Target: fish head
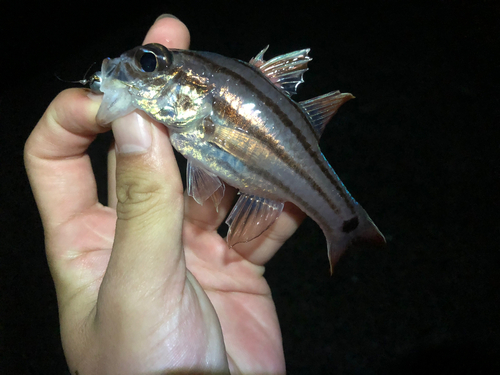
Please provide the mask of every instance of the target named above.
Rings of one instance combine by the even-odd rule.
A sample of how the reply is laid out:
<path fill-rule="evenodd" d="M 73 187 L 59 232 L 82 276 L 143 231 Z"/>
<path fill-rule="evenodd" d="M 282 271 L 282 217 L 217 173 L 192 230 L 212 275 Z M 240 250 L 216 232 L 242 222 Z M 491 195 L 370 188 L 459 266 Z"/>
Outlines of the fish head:
<path fill-rule="evenodd" d="M 99 91 L 104 94 L 96 119 L 98 124 L 106 124 L 139 108 L 153 117 L 161 110 L 167 114 L 173 110 L 170 104 L 164 100 L 164 92 L 169 83 L 176 74 L 176 70 L 173 66 L 173 53 L 161 44 L 149 44 L 137 47 L 124 53 L 118 58 L 108 58 L 103 61 L 99 75 L 100 81 Z"/>

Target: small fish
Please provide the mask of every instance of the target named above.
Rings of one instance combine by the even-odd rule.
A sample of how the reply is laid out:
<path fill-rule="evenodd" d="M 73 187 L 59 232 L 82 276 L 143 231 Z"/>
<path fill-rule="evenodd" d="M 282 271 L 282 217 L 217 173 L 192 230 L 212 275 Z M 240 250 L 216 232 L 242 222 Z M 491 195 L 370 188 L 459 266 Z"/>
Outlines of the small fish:
<path fill-rule="evenodd" d="M 148 44 L 131 50 L 114 59 L 104 59 L 101 70 L 89 80 L 92 90 L 105 94 L 97 116 L 97 123 L 108 123 L 133 111 L 139 109 L 169 128 L 171 143 L 187 160 L 187 191 L 200 205 L 210 198 L 217 208 L 223 196 L 226 183 L 239 189 L 240 197 L 226 221 L 229 226 L 227 240 L 230 247 L 256 238 L 272 225 L 279 216 L 286 201 L 292 202 L 320 225 L 326 237 L 331 270 L 341 255 L 354 240 L 364 239 L 379 244 L 385 243 L 385 239 L 360 205 L 353 199 L 319 149 L 318 141 L 326 125 L 342 104 L 354 96 L 336 91 L 303 102 L 296 102 L 291 99 L 302 82 L 310 58 L 306 49 L 279 56 L 267 61 L 263 57 L 267 47 L 248 63 L 207 52 L 169 49 L 159 44 Z"/>

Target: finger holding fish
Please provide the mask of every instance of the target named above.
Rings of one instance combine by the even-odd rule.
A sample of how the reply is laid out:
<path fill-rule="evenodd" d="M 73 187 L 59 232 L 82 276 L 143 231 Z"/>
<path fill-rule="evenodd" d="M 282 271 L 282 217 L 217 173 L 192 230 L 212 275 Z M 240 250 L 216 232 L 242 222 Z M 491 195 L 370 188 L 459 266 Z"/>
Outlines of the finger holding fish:
<path fill-rule="evenodd" d="M 184 23 L 174 16 L 169 14 L 165 14 L 157 18 L 157 19 L 148 31 L 144 39 L 143 44 L 152 43 L 161 43 L 169 47 L 185 49 L 189 48 L 190 38 L 189 31 Z M 114 144 L 113 142 L 108 152 L 108 206 L 112 208 L 116 208 L 117 199 L 116 196 L 116 157 Z M 100 102 L 102 98 L 101 95 L 92 95 L 94 100 Z"/>
<path fill-rule="evenodd" d="M 113 284 L 110 288 L 116 297 L 115 274 L 127 274 L 127 280 L 134 280 L 138 282 L 148 275 L 150 285 L 164 282 L 164 273 L 174 274 L 178 272 L 183 283 L 185 272 L 182 251 L 180 247 L 182 222 L 182 185 L 178 168 L 168 136 L 168 130 L 138 110 L 118 118 L 110 122 L 115 139 L 115 146 L 110 150 L 108 158 L 109 180 L 109 204 L 116 209 L 118 218 L 113 251 L 103 285 Z M 148 32 L 145 41 L 157 40 L 168 41 L 172 47 L 188 48 L 189 34 L 184 24 L 175 18 L 165 17 L 156 21 Z M 168 264 L 173 268 L 167 271 L 162 267 Z M 159 265 L 158 273 L 153 271 L 153 265 Z M 166 209 L 158 213 L 160 205 Z M 145 246 L 148 250 L 146 255 L 143 251 Z M 148 259 L 154 263 L 147 265 Z M 122 281 L 119 285 L 127 284 Z M 100 290 L 106 291 L 107 287 Z"/>

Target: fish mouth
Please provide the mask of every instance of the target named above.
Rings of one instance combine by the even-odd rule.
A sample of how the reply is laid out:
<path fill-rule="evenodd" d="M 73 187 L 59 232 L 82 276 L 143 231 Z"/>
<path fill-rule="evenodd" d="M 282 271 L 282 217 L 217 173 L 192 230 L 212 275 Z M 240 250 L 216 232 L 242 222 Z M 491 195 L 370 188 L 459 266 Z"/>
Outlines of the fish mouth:
<path fill-rule="evenodd" d="M 108 124 L 113 121 L 130 113 L 136 109 L 133 103 L 133 98 L 129 91 L 130 86 L 128 83 L 130 76 L 127 65 L 119 58 L 112 59 L 108 58 L 103 61 L 101 69 L 101 83 L 100 90 L 104 95 L 96 117 L 97 124 L 102 125 Z"/>

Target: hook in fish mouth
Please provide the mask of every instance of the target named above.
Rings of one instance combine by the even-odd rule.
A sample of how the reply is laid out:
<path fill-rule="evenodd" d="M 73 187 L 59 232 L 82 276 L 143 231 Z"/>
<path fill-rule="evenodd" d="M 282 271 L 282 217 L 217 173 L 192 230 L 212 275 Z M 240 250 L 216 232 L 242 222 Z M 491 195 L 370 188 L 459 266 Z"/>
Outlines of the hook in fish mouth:
<path fill-rule="evenodd" d="M 87 85 L 88 84 L 90 89 L 93 93 L 100 94 L 102 93 L 101 88 L 102 79 L 102 75 L 101 71 L 98 71 L 92 75 L 88 80 L 84 80 L 86 82 L 81 84 Z"/>
<path fill-rule="evenodd" d="M 65 80 L 61 78 L 55 73 L 54 74 L 56 78 L 63 82 L 70 83 L 78 83 L 84 86 L 88 85 L 92 92 L 97 94 L 101 94 L 102 92 L 100 88 L 102 80 L 102 75 L 100 71 L 95 72 L 93 75 L 88 78 L 86 78 L 88 74 L 91 69 L 97 62 L 93 62 L 89 67 L 85 73 L 83 79 L 70 81 L 71 80 Z"/>

